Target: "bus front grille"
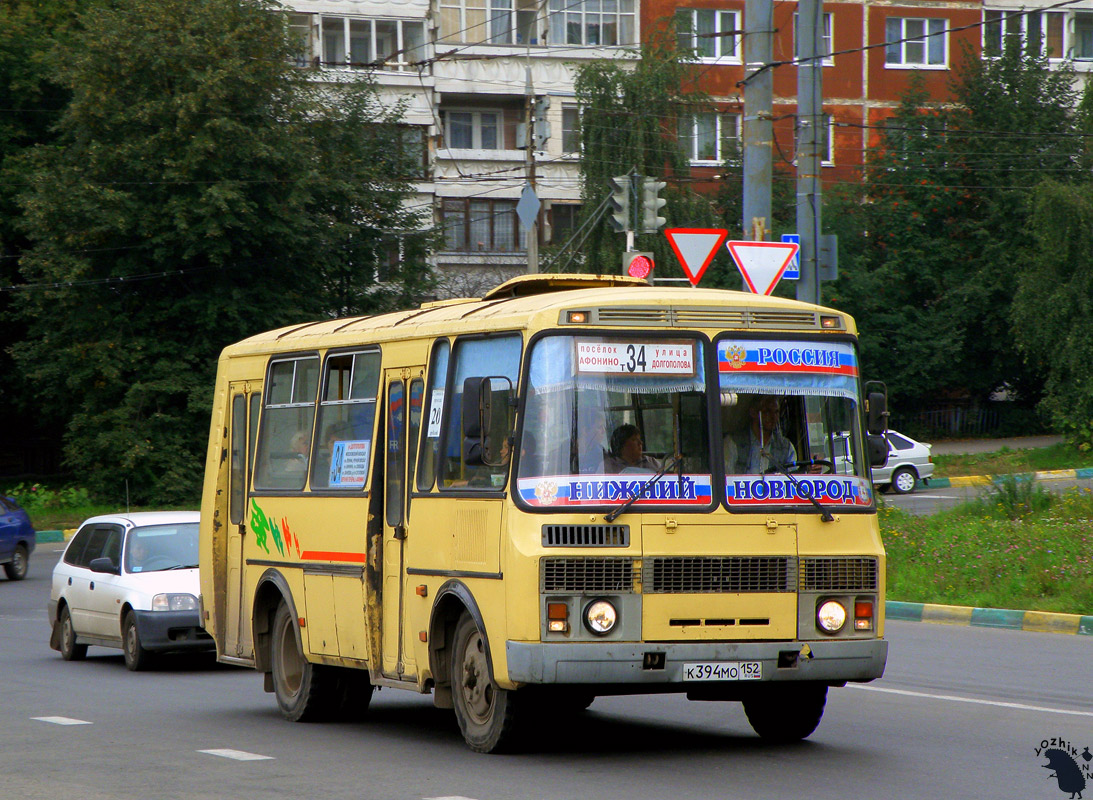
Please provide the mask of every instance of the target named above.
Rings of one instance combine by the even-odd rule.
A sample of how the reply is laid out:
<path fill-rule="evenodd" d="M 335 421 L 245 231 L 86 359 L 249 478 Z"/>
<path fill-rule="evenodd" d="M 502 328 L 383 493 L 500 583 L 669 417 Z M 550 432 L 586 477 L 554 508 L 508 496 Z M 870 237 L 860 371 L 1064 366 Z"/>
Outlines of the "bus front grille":
<path fill-rule="evenodd" d="M 542 529 L 542 543 L 544 547 L 628 547 L 630 543 L 629 525 L 563 525 L 543 524 Z"/>
<path fill-rule="evenodd" d="M 542 592 L 567 592 L 582 593 L 605 592 L 629 592 L 633 591 L 634 577 L 633 559 L 628 558 L 545 558 L 541 560 Z"/>
<path fill-rule="evenodd" d="M 706 557 L 657 557 L 644 559 L 644 592 L 652 594 L 786 592 L 796 591 L 796 558 L 786 556 Z"/>
<path fill-rule="evenodd" d="M 800 591 L 855 591 L 874 592 L 878 590 L 878 563 L 875 557 L 811 557 L 800 559 Z"/>

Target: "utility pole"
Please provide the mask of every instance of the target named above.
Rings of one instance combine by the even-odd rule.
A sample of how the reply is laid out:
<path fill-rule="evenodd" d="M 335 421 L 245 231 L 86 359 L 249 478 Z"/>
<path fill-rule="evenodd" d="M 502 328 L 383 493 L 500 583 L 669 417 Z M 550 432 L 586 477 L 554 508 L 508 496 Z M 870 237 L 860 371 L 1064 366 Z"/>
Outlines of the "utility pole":
<path fill-rule="evenodd" d="M 771 216 L 772 148 L 773 137 L 772 118 L 773 75 L 769 66 L 773 58 L 773 0 L 745 0 L 744 61 L 745 59 L 743 154 L 744 175 L 742 231 L 745 240 L 763 240 L 767 238 Z"/>
<path fill-rule="evenodd" d="M 536 186 L 535 141 L 533 122 L 533 115 L 535 99 L 530 60 L 529 56 L 526 72 L 525 144 L 526 150 L 526 176 L 529 187 L 534 191 Z M 538 233 L 538 214 L 528 230 L 527 245 L 528 274 L 539 273 Z"/>
<path fill-rule="evenodd" d="M 822 149 L 826 136 L 822 103 L 822 67 L 823 17 L 822 0 L 799 0 L 797 25 L 798 57 L 796 225 L 800 246 L 800 277 L 796 289 L 796 299 L 811 303 L 820 304 L 820 280 L 821 188 Z"/>

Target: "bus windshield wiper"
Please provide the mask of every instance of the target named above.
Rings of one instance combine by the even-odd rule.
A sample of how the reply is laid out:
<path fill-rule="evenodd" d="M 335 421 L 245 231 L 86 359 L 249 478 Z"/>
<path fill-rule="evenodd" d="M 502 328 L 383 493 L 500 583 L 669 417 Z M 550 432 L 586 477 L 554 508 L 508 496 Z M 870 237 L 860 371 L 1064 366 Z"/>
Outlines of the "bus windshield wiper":
<path fill-rule="evenodd" d="M 643 497 L 650 487 L 671 468 L 677 464 L 682 465 L 682 456 L 676 455 L 671 458 L 666 460 L 659 470 L 641 486 L 638 492 L 632 496 L 628 498 L 620 505 L 606 515 L 604 519 L 608 522 L 612 522 L 635 502 Z"/>
<path fill-rule="evenodd" d="M 807 494 L 807 498 L 815 508 L 821 512 L 821 520 L 825 522 L 833 522 L 834 518 L 829 510 L 817 500 L 813 496 L 811 491 Z M 800 490 L 801 485 L 797 478 L 786 470 L 783 466 L 772 458 L 770 464 L 780 473 L 788 478 L 797 490 L 799 497 L 802 493 Z M 830 463 L 820 460 L 810 459 L 805 461 L 799 461 L 791 462 L 790 466 L 796 467 L 807 466 L 811 466 L 817 464 L 824 465 Z"/>

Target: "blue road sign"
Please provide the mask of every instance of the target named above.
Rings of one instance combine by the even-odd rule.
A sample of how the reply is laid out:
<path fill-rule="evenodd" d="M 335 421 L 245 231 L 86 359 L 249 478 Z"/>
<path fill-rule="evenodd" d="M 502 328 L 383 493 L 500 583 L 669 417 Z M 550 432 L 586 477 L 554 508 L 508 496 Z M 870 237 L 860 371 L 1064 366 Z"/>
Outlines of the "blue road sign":
<path fill-rule="evenodd" d="M 783 280 L 800 280 L 800 253 L 799 249 L 787 266 L 782 276 Z M 800 236 L 797 234 L 781 234 L 781 242 L 786 243 L 800 244 Z"/>

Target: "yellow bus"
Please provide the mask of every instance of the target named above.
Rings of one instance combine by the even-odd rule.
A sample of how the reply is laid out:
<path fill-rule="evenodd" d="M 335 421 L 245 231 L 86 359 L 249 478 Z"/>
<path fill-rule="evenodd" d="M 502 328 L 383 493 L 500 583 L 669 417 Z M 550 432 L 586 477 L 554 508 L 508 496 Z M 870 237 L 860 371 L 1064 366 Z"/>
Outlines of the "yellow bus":
<path fill-rule="evenodd" d="M 287 719 L 302 721 L 364 711 L 376 686 L 431 692 L 435 706 L 453 709 L 468 746 L 483 753 L 509 747 L 536 708 L 579 713 L 598 696 L 674 692 L 696 701 L 740 701 L 755 732 L 772 741 L 795 741 L 811 734 L 821 719 L 829 687 L 878 679 L 885 667 L 884 610 L 885 563 L 869 469 L 884 453 L 885 395 L 862 393 L 854 320 L 837 310 L 731 291 L 661 287 L 619 276 L 529 275 L 506 282 L 480 298 L 427 303 L 414 310 L 289 326 L 226 347 L 219 361 L 201 510 L 201 613 L 221 661 L 256 668 Z"/>

